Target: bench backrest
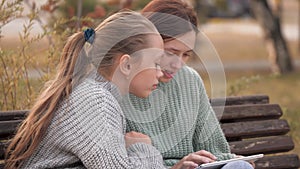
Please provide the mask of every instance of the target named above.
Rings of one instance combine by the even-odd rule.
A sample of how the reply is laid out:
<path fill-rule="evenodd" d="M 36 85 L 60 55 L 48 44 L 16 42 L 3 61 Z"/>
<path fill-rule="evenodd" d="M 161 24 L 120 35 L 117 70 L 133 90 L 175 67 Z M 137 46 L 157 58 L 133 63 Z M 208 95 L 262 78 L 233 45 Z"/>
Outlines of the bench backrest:
<path fill-rule="evenodd" d="M 282 114 L 282 110 L 278 104 L 269 104 L 269 97 L 265 95 L 252 96 L 230 97 L 226 98 L 226 107 L 219 106 L 224 103 L 224 99 L 212 99 L 211 103 L 215 111 L 217 116 L 220 120 L 223 131 L 229 143 L 232 153 L 243 155 L 250 155 L 262 153 L 265 154 L 265 157 L 255 162 L 256 166 L 256 169 L 268 168 L 269 169 L 298 169 L 300 166 L 298 154 L 286 153 L 294 148 L 294 142 L 290 136 L 286 135 L 290 130 L 289 124 L 285 119 L 281 119 Z M 224 108 L 224 114 L 221 113 Z"/>
<path fill-rule="evenodd" d="M 232 152 L 233 153 L 241 155 L 250 155 L 262 153 L 266 156 L 256 162 L 256 169 L 291 169 L 300 167 L 299 158 L 297 154 L 286 153 L 294 148 L 294 144 L 292 138 L 286 135 L 290 129 L 287 121 L 279 118 L 282 116 L 282 110 L 278 104 L 269 104 L 269 97 L 265 95 L 257 95 L 253 96 L 226 97 L 225 106 L 224 108 L 224 99 L 219 98 L 217 99 L 211 99 L 212 106 L 221 122 L 221 126 L 228 141 Z M 16 111 L 0 112 L 0 160 L 3 160 L 5 148 L 7 145 L 7 139 L 11 138 L 20 122 L 24 119 L 28 111 L 24 110 L 25 111 Z M 0 169 L 4 167 L 2 166 L 0 161 Z"/>

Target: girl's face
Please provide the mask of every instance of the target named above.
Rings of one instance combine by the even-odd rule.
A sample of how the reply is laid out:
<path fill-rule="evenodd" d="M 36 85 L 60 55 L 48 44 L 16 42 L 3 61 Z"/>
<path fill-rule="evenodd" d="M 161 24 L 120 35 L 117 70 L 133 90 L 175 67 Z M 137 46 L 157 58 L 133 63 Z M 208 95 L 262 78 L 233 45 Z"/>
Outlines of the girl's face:
<path fill-rule="evenodd" d="M 144 98 L 149 96 L 152 91 L 156 89 L 158 84 L 158 80 L 163 74 L 160 67 L 161 59 L 164 54 L 163 49 L 163 42 L 160 36 L 156 36 L 150 36 L 151 38 L 150 44 L 151 48 L 144 49 L 139 51 L 134 54 L 139 55 L 137 60 L 136 63 L 132 64 L 133 68 L 132 67 L 133 72 L 130 79 L 132 79 L 130 83 L 129 90 L 129 92 L 139 97 Z"/>
<path fill-rule="evenodd" d="M 165 54 L 163 58 L 161 60 L 161 64 L 163 75 L 159 80 L 161 82 L 165 82 L 165 83 L 170 81 L 181 67 L 185 64 L 188 59 L 192 54 L 192 50 L 194 47 L 196 39 L 196 34 L 194 31 L 190 31 L 176 38 L 169 41 L 165 41 L 164 46 Z"/>

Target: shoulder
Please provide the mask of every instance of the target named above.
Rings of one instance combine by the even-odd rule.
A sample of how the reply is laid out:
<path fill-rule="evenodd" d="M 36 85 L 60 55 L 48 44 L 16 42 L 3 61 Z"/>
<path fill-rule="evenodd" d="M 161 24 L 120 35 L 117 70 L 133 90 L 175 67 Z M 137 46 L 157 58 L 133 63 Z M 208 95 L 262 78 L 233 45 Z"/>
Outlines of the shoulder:
<path fill-rule="evenodd" d="M 77 98 L 83 97 L 84 98 L 91 98 L 87 100 L 89 100 L 98 98 L 99 100 L 100 98 L 103 99 L 108 98 L 113 95 L 103 87 L 102 87 L 101 83 L 98 83 L 94 81 L 86 80 L 80 84 L 73 90 L 72 95 L 73 96 Z"/>
<path fill-rule="evenodd" d="M 75 106 L 84 106 L 88 105 L 89 108 L 96 107 L 103 109 L 107 107 L 111 107 L 114 109 L 118 108 L 119 105 L 116 99 L 111 92 L 106 89 L 101 82 L 97 82 L 92 80 L 86 80 L 80 84 L 76 87 L 74 89 L 71 94 L 70 99 L 72 105 Z"/>
<path fill-rule="evenodd" d="M 106 89 L 102 86 L 96 83 L 92 82 L 93 83 L 84 81 L 76 87 L 75 87 L 70 96 L 70 97 L 61 102 L 56 112 L 56 115 L 54 119 L 55 123 L 62 121 L 76 121 L 76 123 L 72 122 L 72 124 L 67 124 L 73 127 L 73 124 L 85 126 L 94 126 L 94 122 L 96 124 L 103 123 L 103 125 L 110 124 L 110 121 L 116 120 L 118 122 L 115 124 L 122 124 L 123 113 L 118 102 L 114 96 Z"/>
<path fill-rule="evenodd" d="M 197 71 L 192 68 L 188 66 L 184 66 L 178 71 L 178 75 L 182 75 L 195 76 L 199 78 L 200 78 L 200 77 Z"/>
<path fill-rule="evenodd" d="M 192 68 L 188 66 L 183 66 L 178 72 L 175 77 L 175 79 L 178 83 L 178 81 L 186 84 L 194 85 L 199 86 L 203 86 L 203 81 L 201 77 L 197 71 Z"/>

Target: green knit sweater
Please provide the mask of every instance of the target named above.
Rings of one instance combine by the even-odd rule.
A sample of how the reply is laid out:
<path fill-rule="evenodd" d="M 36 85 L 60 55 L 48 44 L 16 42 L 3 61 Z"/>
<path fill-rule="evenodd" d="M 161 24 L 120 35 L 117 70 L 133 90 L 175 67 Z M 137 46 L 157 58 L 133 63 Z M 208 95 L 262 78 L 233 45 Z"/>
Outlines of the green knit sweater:
<path fill-rule="evenodd" d="M 230 149 L 228 144 L 220 127 L 219 122 L 209 102 L 203 82 L 197 72 L 186 66 L 181 69 L 171 81 L 167 83 L 160 83 L 157 90 L 154 91 L 148 98 L 144 99 L 139 98 L 131 94 L 122 101 L 121 106 L 125 113 L 127 125 L 127 132 L 132 131 L 136 131 L 141 132 L 151 137 L 153 145 L 162 153 L 164 160 L 166 166 L 173 166 L 182 158 L 190 153 L 200 150 L 206 150 L 214 154 L 219 160 L 223 160 L 233 158 L 234 155 L 230 153 Z"/>

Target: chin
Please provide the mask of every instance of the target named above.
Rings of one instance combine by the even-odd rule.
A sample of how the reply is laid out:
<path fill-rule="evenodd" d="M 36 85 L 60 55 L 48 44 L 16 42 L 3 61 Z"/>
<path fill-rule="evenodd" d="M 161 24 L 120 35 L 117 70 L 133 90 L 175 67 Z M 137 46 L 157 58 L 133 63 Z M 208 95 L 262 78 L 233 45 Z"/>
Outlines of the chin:
<path fill-rule="evenodd" d="M 151 94 L 146 94 L 144 95 L 140 95 L 136 97 L 145 98 L 146 98 Z"/>
<path fill-rule="evenodd" d="M 150 92 L 142 92 L 144 93 L 133 94 L 136 96 L 140 98 L 146 98 L 152 93 Z"/>
<path fill-rule="evenodd" d="M 166 83 L 170 82 L 172 79 L 173 78 L 167 78 L 161 77 L 160 79 L 159 77 L 159 82 Z"/>

